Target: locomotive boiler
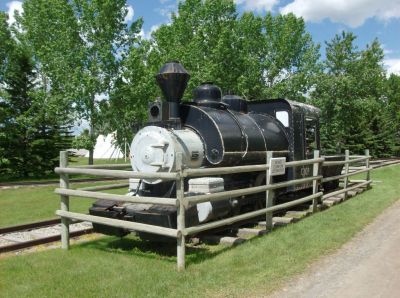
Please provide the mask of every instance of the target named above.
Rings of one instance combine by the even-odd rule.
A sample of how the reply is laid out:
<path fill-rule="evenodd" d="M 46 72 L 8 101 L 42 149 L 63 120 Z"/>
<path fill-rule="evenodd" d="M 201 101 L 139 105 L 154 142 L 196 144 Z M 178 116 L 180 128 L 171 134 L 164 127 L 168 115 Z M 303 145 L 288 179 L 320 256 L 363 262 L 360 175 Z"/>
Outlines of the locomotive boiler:
<path fill-rule="evenodd" d="M 182 156 L 182 164 L 188 168 L 213 167 L 231 167 L 266 163 L 266 151 L 274 151 L 277 155 L 286 157 L 288 161 L 312 158 L 314 149 L 320 149 L 319 130 L 319 109 L 309 105 L 283 99 L 248 101 L 236 95 L 222 95 L 221 89 L 210 82 L 204 83 L 193 90 L 193 100 L 185 102 L 181 101 L 190 76 L 179 62 L 169 62 L 162 67 L 156 78 L 165 100 L 157 100 L 148 106 L 148 124 L 137 132 L 131 144 L 131 162 L 133 170 L 137 172 L 177 172 L 177 155 Z M 90 209 L 90 214 L 167 227 L 176 228 L 176 207 L 144 204 L 122 203 L 99 200 Z M 239 200 L 233 198 L 222 201 L 201 203 L 191 207 L 186 214 L 186 227 L 258 209 L 265 207 L 265 193 L 245 196 Z M 253 173 L 229 174 L 211 177 L 185 179 L 185 192 L 188 196 L 261 185 L 265 183 L 265 172 L 255 172 Z M 158 179 L 131 179 L 129 195 L 171 198 L 176 196 L 175 182 Z M 276 200 L 290 200 L 301 194 L 310 192 L 310 183 L 278 190 L 275 195 Z M 313 173 L 310 165 L 286 169 L 285 174 L 274 178 L 278 181 L 308 177 Z M 123 229 L 94 224 L 95 231 L 122 236 L 130 232 Z M 340 174 L 341 166 L 323 167 L 323 176 L 332 176 Z M 337 187 L 338 180 L 323 185 L 325 190 Z"/>

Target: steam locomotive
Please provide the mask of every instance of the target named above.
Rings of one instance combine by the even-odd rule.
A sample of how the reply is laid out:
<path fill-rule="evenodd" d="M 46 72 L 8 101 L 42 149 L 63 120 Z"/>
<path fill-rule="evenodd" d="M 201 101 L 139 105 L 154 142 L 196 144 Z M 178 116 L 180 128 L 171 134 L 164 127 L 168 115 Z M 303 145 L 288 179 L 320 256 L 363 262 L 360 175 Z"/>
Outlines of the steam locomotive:
<path fill-rule="evenodd" d="M 320 149 L 319 126 L 319 109 L 309 105 L 284 99 L 248 101 L 236 95 L 226 95 L 222 97 L 221 89 L 211 83 L 204 83 L 193 90 L 193 100 L 189 102 L 181 102 L 185 90 L 190 76 L 179 62 L 169 62 L 164 65 L 155 77 L 166 101 L 157 100 L 148 106 L 148 124 L 136 133 L 131 146 L 131 162 L 133 170 L 139 172 L 177 172 L 177 153 L 181 151 L 183 166 L 190 168 L 213 167 L 261 164 L 266 163 L 266 151 L 273 151 L 291 161 L 313 158 L 313 150 Z M 176 228 L 176 207 L 156 205 L 127 203 L 99 200 L 88 211 L 93 215 L 108 217 L 172 228 Z M 186 226 L 191 226 L 265 207 L 265 193 L 245 196 L 239 200 L 233 198 L 222 201 L 203 203 L 190 207 L 186 214 Z M 187 178 L 184 182 L 186 195 L 206 193 L 243 188 L 265 184 L 265 172 L 251 172 L 253 173 L 228 174 L 217 177 Z M 130 195 L 171 198 L 176 196 L 175 182 L 158 179 L 130 179 Z M 275 193 L 275 200 L 290 200 L 311 191 L 310 183 L 281 189 Z M 312 175 L 312 165 L 287 168 L 285 174 L 274 178 L 276 182 L 307 177 Z M 94 224 L 94 229 L 100 233 L 122 236 L 130 232 L 123 229 Z M 341 174 L 341 165 L 322 168 L 322 175 L 326 177 Z M 323 185 L 324 191 L 338 187 L 338 181 L 332 181 Z"/>

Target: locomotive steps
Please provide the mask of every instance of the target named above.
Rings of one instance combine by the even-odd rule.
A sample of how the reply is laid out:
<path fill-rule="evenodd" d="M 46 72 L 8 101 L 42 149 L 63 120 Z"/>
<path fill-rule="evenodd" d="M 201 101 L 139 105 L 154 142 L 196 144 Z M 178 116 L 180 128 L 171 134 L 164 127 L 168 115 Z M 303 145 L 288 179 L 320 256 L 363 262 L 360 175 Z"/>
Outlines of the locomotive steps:
<path fill-rule="evenodd" d="M 203 244 L 214 245 L 223 245 L 229 247 L 244 243 L 246 241 L 266 234 L 270 231 L 266 231 L 266 222 L 262 221 L 254 222 L 247 223 L 222 233 L 210 233 L 204 234 L 196 238 L 192 238 L 191 241 L 193 245 Z M 366 185 L 358 187 L 357 186 L 361 183 L 349 183 L 349 187 L 357 187 L 353 189 L 347 192 L 347 196 L 344 194 L 339 194 L 335 196 L 329 197 L 323 200 L 322 203 L 317 205 L 317 211 L 323 211 L 354 197 L 368 189 Z M 274 229 L 277 228 L 286 226 L 297 222 L 313 213 L 311 207 L 307 209 L 297 210 L 287 210 L 283 216 L 274 216 L 272 219 Z"/>

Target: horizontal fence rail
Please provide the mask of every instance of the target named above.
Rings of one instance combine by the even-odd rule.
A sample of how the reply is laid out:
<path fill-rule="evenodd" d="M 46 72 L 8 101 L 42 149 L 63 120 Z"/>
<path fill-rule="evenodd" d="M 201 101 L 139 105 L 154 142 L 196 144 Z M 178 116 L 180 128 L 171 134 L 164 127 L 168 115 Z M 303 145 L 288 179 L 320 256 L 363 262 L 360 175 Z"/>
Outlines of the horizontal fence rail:
<path fill-rule="evenodd" d="M 242 196 L 264 192 L 268 190 L 272 190 L 277 189 L 284 187 L 296 185 L 312 181 L 317 179 L 321 179 L 323 176 L 317 176 L 315 177 L 311 177 L 293 180 L 285 182 L 277 183 L 273 184 L 254 187 L 249 187 L 249 188 L 227 191 L 214 193 L 202 195 L 199 195 L 187 197 L 189 200 L 189 205 L 193 205 L 204 202 L 210 201 L 210 202 Z"/>
<path fill-rule="evenodd" d="M 80 197 L 96 199 L 110 200 L 114 201 L 135 203 L 150 204 L 157 204 L 162 205 L 177 206 L 177 200 L 175 199 L 154 197 L 147 197 L 133 196 L 121 195 L 105 193 L 100 193 L 96 192 L 79 190 L 69 189 L 56 188 L 55 193 L 60 195 Z"/>
<path fill-rule="evenodd" d="M 149 179 L 153 179 L 174 180 L 178 177 L 176 173 L 165 173 L 161 172 L 147 173 L 141 172 L 141 173 L 130 171 L 115 170 L 97 169 L 75 168 L 58 167 L 54 169 L 56 174 L 83 174 L 96 176 L 100 176 L 120 178 L 126 178 Z"/>
<path fill-rule="evenodd" d="M 250 212 L 224 219 L 197 226 L 187 228 L 183 231 L 184 235 L 189 235 L 216 228 L 223 226 L 234 224 L 234 223 L 245 220 L 264 215 L 267 212 L 271 212 L 280 210 L 285 209 L 289 207 L 301 204 L 322 196 L 324 194 L 321 192 L 315 194 L 307 196 L 303 198 L 299 199 L 286 203 L 281 204 L 271 207 L 265 208 Z"/>
<path fill-rule="evenodd" d="M 130 168 L 131 166 L 131 164 L 101 164 L 97 165 L 76 165 L 69 167 L 72 168 L 78 168 L 95 169 L 121 169 Z"/>
<path fill-rule="evenodd" d="M 282 182 L 273 182 L 272 176 L 271 161 L 274 155 L 278 157 L 286 156 L 288 152 L 267 152 L 265 164 L 212 168 L 184 168 L 182 161 L 182 153 L 178 152 L 176 156 L 176 172 L 139 173 L 120 169 L 124 169 L 131 166 L 127 164 L 96 165 L 68 167 L 68 156 L 66 152 L 60 152 L 60 166 L 54 170 L 60 175 L 60 187 L 55 189 L 55 193 L 59 194 L 61 199 L 61 210 L 57 210 L 56 214 L 61 217 L 62 237 L 62 248 L 69 249 L 69 224 L 71 219 L 76 220 L 89 221 L 96 224 L 106 225 L 123 229 L 177 238 L 177 268 L 182 271 L 185 267 L 185 247 L 186 237 L 209 230 L 264 216 L 266 220 L 266 229 L 272 229 L 272 216 L 273 212 L 313 201 L 309 208 L 313 212 L 317 211 L 317 202 L 344 193 L 346 198 L 348 191 L 365 186 L 370 187 L 372 181 L 370 180 L 369 151 L 365 150 L 365 155 L 350 156 L 349 151 L 345 151 L 345 159 L 338 161 L 326 161 L 324 157 L 320 157 L 319 151 L 315 150 L 313 159 L 284 162 L 285 169 L 292 167 L 312 166 L 311 176 Z M 154 225 L 98 216 L 69 212 L 69 197 L 78 197 L 116 201 L 120 202 L 172 206 L 177 208 L 177 229 L 172 229 Z M 106 193 L 100 191 L 129 187 L 127 182 L 71 189 L 69 185 L 69 178 L 70 174 L 82 174 L 126 179 L 130 178 L 143 179 L 161 179 L 165 181 L 175 181 L 176 189 L 176 198 L 170 198 L 131 196 Z M 265 208 L 186 228 L 185 223 L 186 210 L 190 207 L 205 202 L 214 202 L 234 198 L 240 199 L 251 194 L 264 194 L 266 199 Z M 192 177 L 200 177 L 217 176 L 238 173 L 249 173 L 251 172 L 265 172 L 265 184 L 241 189 L 230 190 L 214 193 L 190 195 L 184 191 L 185 179 Z M 299 185 L 310 185 L 312 182 L 311 194 L 285 203 L 273 204 L 275 191 L 281 188 Z M 339 180 L 344 178 L 344 188 L 325 194 L 320 190 L 322 183 Z M 344 174 L 324 178 L 321 174 L 322 167 L 344 165 Z M 366 180 L 353 180 L 357 184 L 349 186 L 349 177 L 366 172 Z M 349 165 L 362 163 L 362 167 L 354 167 Z"/>
<path fill-rule="evenodd" d="M 65 218 L 78 220 L 85 221 L 89 221 L 93 223 L 102 224 L 119 228 L 128 229 L 133 231 L 146 232 L 159 235 L 177 238 L 179 234 L 177 230 L 168 228 L 128 221 L 109 218 L 97 216 L 83 214 L 65 211 L 57 210 L 55 214 Z"/>

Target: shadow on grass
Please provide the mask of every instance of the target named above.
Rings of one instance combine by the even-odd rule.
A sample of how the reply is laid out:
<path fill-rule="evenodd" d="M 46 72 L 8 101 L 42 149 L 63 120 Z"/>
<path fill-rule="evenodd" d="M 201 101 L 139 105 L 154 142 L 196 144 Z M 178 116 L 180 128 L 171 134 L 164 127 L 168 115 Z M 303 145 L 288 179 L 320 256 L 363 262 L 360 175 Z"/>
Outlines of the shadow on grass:
<path fill-rule="evenodd" d="M 128 236 L 121 238 L 110 236 L 77 245 L 76 248 L 88 248 L 113 253 L 143 257 L 149 259 L 154 259 L 172 263 L 176 263 L 176 242 L 172 241 L 170 242 L 156 242 L 144 240 L 136 236 Z M 220 245 L 208 245 L 202 244 L 196 245 L 190 244 L 186 244 L 186 264 L 188 265 L 200 263 L 210 259 L 232 248 Z"/>

